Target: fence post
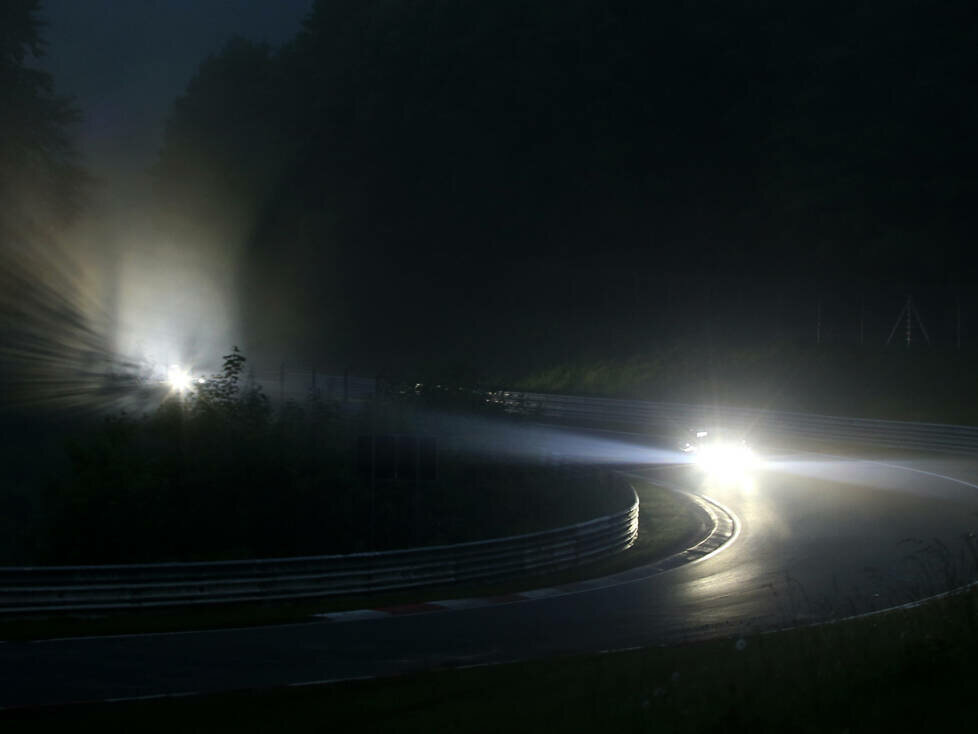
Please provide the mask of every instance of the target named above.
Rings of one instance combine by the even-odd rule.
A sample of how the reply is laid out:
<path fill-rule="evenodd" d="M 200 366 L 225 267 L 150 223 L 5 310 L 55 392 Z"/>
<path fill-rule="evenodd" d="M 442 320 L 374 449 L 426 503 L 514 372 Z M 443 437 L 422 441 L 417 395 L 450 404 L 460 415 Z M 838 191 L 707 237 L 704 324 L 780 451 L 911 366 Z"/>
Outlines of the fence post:
<path fill-rule="evenodd" d="M 956 347 L 959 351 L 961 348 L 961 313 L 960 296 L 956 295 Z"/>
<path fill-rule="evenodd" d="M 816 312 L 816 345 L 821 345 L 822 308 L 821 298 L 817 299 Z"/>

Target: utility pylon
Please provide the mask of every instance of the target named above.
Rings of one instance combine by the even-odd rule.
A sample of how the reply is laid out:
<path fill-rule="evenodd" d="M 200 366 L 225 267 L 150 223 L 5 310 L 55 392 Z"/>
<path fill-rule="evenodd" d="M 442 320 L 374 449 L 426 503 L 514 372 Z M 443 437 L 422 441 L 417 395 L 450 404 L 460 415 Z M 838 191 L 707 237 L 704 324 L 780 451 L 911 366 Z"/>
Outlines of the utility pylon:
<path fill-rule="evenodd" d="M 905 321 L 905 339 L 907 348 L 911 347 L 912 333 L 912 323 L 915 319 L 919 329 L 928 345 L 930 344 L 929 336 L 918 311 L 912 299 L 912 296 L 908 296 L 906 301 L 897 318 L 886 342 L 888 346 L 901 323 Z"/>

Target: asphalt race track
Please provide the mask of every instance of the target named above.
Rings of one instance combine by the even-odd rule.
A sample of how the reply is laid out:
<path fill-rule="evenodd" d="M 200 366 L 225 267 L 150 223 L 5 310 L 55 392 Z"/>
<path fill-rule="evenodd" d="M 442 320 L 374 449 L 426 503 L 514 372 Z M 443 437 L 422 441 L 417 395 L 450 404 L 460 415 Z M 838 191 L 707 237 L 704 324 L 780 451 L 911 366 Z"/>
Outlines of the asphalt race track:
<path fill-rule="evenodd" d="M 634 467 L 628 470 L 710 497 L 731 510 L 739 529 L 734 539 L 704 559 L 652 576 L 596 590 L 488 607 L 341 622 L 331 621 L 232 630 L 0 643 L 0 707 L 199 693 L 388 675 L 448 666 L 463 666 L 742 634 L 864 613 L 918 600 L 974 580 L 973 531 L 978 530 L 978 461 L 956 457 L 892 457 L 873 462 L 806 453 L 779 453 L 749 479 L 706 481 L 690 466 Z"/>

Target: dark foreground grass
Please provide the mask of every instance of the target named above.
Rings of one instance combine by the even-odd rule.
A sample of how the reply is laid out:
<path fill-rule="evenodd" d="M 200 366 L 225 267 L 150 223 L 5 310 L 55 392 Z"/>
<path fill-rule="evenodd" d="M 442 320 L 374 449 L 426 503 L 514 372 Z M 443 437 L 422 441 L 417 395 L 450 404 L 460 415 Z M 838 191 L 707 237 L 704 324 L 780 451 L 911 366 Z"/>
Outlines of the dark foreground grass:
<path fill-rule="evenodd" d="M 232 731 L 236 732 L 291 731 L 501 732 L 505 731 L 794 732 L 843 732 L 971 730 L 978 655 L 978 593 L 970 592 L 915 608 L 834 624 L 776 633 L 638 650 L 469 669 L 453 669 L 391 679 L 170 700 L 96 705 L 40 711 L 8 712 L 3 731 L 60 731 L 67 727 L 85 730 L 161 732 Z"/>
<path fill-rule="evenodd" d="M 0 620 L 0 640 L 22 640 L 58 637 L 152 632 L 275 624 L 309 620 L 312 614 L 350 609 L 384 607 L 430 600 L 499 595 L 604 576 L 656 561 L 697 542 L 708 531 L 703 514 L 686 497 L 648 482 L 633 480 L 632 484 L 640 497 L 639 537 L 632 547 L 623 553 L 570 570 L 529 576 L 488 583 L 474 583 L 418 589 L 381 595 L 336 597 L 294 601 L 225 605 L 213 607 L 185 607 L 168 610 L 152 610 L 80 615 L 60 615 L 42 618 Z"/>

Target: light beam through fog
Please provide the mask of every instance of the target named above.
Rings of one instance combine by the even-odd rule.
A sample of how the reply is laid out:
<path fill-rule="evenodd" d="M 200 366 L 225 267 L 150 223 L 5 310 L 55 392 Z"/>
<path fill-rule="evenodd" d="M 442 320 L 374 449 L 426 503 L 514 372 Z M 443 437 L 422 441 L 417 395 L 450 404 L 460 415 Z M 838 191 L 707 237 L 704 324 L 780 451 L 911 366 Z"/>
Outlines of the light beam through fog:
<path fill-rule="evenodd" d="M 234 261 L 227 251 L 216 253 L 211 249 L 145 244 L 154 241 L 145 217 L 131 216 L 123 219 L 125 236 L 94 215 L 63 235 L 41 238 L 24 233 L 21 243 L 0 251 L 0 373 L 4 389 L 0 404 L 7 408 L 105 412 L 151 410 L 166 394 L 165 384 L 173 364 L 197 374 L 217 370 L 221 355 L 237 342 Z"/>
<path fill-rule="evenodd" d="M 234 289 L 231 262 L 222 267 L 200 251 L 192 252 L 187 248 L 129 248 L 120 267 L 117 322 L 115 326 L 114 343 L 117 352 L 138 363 L 146 379 L 164 379 L 173 364 L 197 373 L 214 371 L 219 365 L 220 355 L 226 353 L 232 344 L 240 341 L 236 333 Z"/>
<path fill-rule="evenodd" d="M 557 464 L 603 464 L 626 465 L 671 464 L 689 463 L 689 458 L 679 451 L 573 432 L 573 430 L 539 425 L 515 424 L 481 419 L 442 415 L 422 421 L 423 429 L 441 436 L 451 436 L 452 445 L 460 451 L 472 455 L 481 455 L 494 460 L 538 461 L 542 459 Z"/>

